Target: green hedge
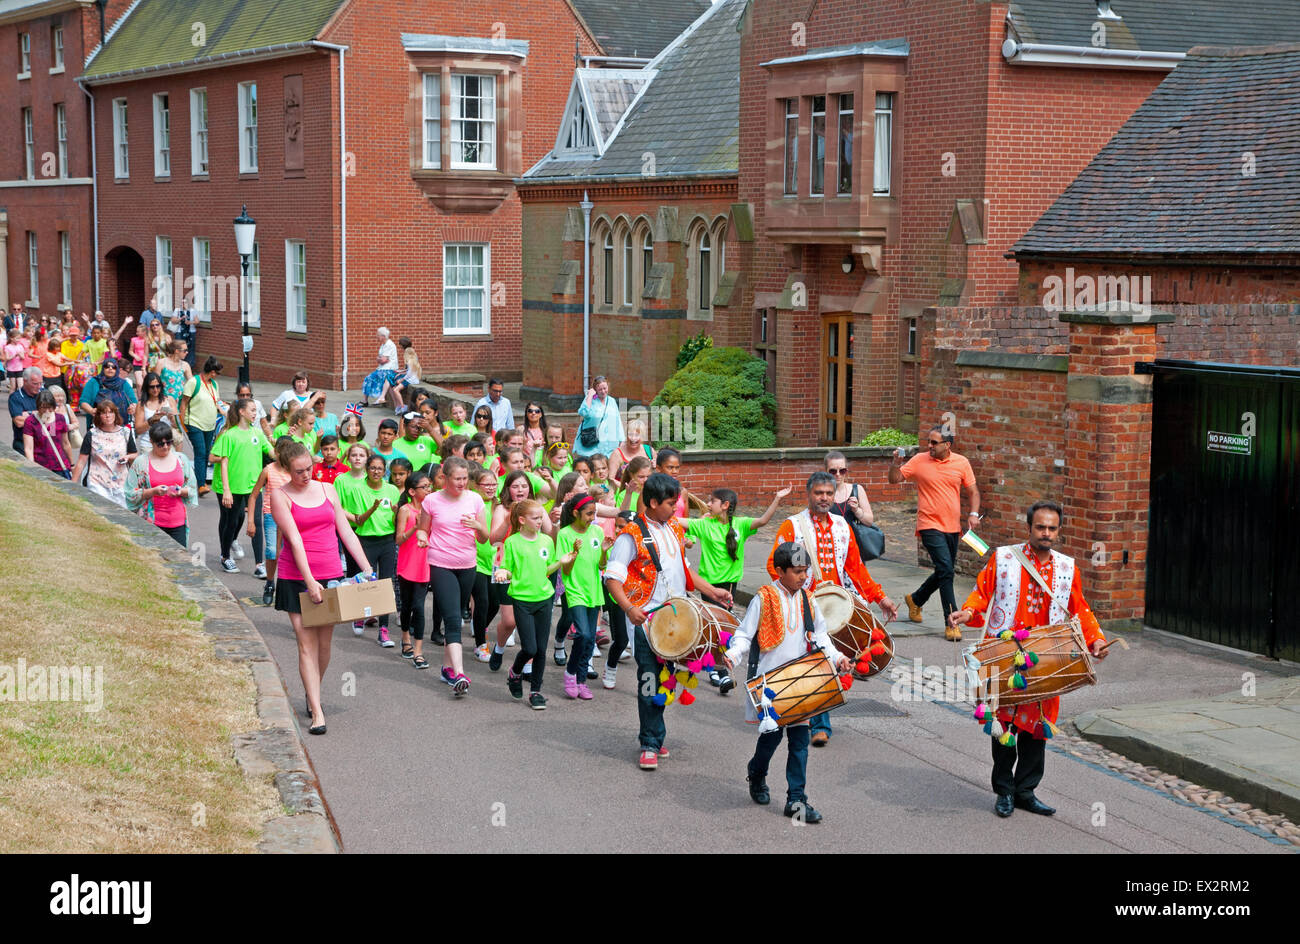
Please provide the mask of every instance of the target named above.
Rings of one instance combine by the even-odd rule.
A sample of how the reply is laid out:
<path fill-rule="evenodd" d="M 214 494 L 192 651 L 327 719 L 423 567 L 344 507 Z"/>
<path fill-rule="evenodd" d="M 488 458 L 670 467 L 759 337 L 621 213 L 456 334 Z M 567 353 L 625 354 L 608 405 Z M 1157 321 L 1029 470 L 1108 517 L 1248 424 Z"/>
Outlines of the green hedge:
<path fill-rule="evenodd" d="M 764 361 L 739 348 L 711 347 L 702 350 L 685 366 L 670 377 L 651 405 L 658 407 L 681 407 L 686 415 L 694 417 L 696 407 L 703 408 L 704 432 L 703 449 L 737 449 L 772 448 L 776 445 L 775 424 L 776 400 L 766 389 L 767 366 Z M 695 444 L 670 441 L 664 444 L 678 447 Z"/>

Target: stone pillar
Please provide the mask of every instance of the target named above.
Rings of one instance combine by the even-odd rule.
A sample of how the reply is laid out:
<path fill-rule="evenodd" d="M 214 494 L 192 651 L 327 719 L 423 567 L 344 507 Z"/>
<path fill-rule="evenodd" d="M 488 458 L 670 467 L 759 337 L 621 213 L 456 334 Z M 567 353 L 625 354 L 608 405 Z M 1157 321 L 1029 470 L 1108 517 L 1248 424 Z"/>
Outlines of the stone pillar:
<path fill-rule="evenodd" d="M 1084 594 L 1103 626 L 1139 627 L 1143 618 L 1148 521 L 1151 420 L 1151 377 L 1135 374 L 1135 364 L 1157 356 L 1156 325 L 1174 321 L 1172 313 L 1150 310 L 1112 308 L 1064 311 L 1059 318 L 1069 325 L 1069 360 L 1067 382 L 1063 551 L 1075 558 L 1080 567 Z"/>

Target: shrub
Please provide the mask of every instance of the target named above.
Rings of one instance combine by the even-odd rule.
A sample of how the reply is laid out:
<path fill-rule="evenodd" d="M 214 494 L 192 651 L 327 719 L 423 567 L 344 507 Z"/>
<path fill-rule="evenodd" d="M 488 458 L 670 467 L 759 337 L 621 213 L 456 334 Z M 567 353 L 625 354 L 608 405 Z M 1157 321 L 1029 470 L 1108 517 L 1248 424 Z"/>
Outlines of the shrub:
<path fill-rule="evenodd" d="M 916 432 L 908 433 L 896 428 L 881 428 L 867 435 L 858 443 L 859 446 L 896 447 L 917 447 L 918 439 Z"/>
<path fill-rule="evenodd" d="M 676 369 L 680 370 L 692 361 L 703 351 L 713 347 L 713 339 L 705 331 L 701 331 L 698 335 L 688 338 L 679 349 L 676 360 Z"/>
<path fill-rule="evenodd" d="M 739 348 L 714 348 L 709 346 L 668 379 L 652 405 L 658 407 L 681 407 L 684 415 L 694 421 L 696 406 L 703 409 L 704 431 L 703 448 L 722 449 L 771 448 L 775 446 L 775 398 L 766 391 L 767 366 L 764 361 Z M 677 448 L 696 443 L 667 442 Z M 671 435 L 679 432 L 671 426 L 667 431 Z"/>

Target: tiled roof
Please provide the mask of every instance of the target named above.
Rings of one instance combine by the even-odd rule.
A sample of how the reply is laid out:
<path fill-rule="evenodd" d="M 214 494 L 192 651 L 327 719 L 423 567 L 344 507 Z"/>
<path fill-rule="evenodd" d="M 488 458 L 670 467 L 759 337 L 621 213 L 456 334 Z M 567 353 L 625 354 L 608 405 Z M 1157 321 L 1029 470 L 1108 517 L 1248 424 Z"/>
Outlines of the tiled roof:
<path fill-rule="evenodd" d="M 1300 44 L 1250 48 L 1202 47 L 1193 50 L 1154 91 L 1061 196 L 1012 249 L 1017 255 L 1103 253 L 1185 254 L 1300 253 Z"/>
<path fill-rule="evenodd" d="M 585 90 L 586 100 L 591 105 L 590 118 L 599 129 L 602 140 L 607 140 L 619 121 L 653 74 L 647 70 L 578 69 L 578 80 Z"/>
<path fill-rule="evenodd" d="M 88 64 L 84 76 L 91 81 L 138 70 L 182 67 L 188 63 L 232 56 L 257 49 L 305 43 L 315 38 L 342 4 L 344 0 L 138 0 Z M 193 45 L 198 36 L 206 41 L 201 45 Z M 194 25 L 202 23 L 202 33 L 197 32 Z"/>
<path fill-rule="evenodd" d="M 1192 46 L 1213 44 L 1234 45 L 1259 44 L 1283 41 L 1300 41 L 1300 4 L 1295 0 L 1113 0 L 1109 7 L 1119 20 L 1099 18 L 1097 0 L 1012 0 L 1007 11 L 1018 39 L 1023 42 L 1088 47 L 1093 45 L 1094 23 L 1105 24 L 1105 47 L 1118 50 L 1139 49 L 1146 51 L 1187 52 Z"/>
<path fill-rule="evenodd" d="M 554 178 L 644 175 L 650 166 L 645 155 L 653 155 L 652 176 L 737 173 L 739 126 L 739 61 L 740 39 L 737 26 L 747 0 L 721 0 L 687 32 L 645 69 L 658 71 L 601 158 L 555 160 L 551 154 L 525 174 L 525 180 L 541 183 Z"/>
<path fill-rule="evenodd" d="M 683 31 L 709 7 L 709 0 L 570 0 L 593 32 L 606 55 L 651 58 L 655 56 Z"/>

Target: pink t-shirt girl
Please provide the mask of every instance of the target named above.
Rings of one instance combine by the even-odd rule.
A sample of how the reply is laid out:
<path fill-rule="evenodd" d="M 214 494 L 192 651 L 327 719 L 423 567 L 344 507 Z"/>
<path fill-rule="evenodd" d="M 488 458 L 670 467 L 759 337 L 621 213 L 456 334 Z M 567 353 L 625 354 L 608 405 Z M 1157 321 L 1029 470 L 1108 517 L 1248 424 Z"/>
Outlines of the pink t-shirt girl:
<path fill-rule="evenodd" d="M 452 500 L 442 490 L 425 497 L 422 508 L 430 517 L 427 558 L 430 565 L 448 569 L 475 569 L 477 561 L 477 536 L 474 530 L 461 523 L 461 518 L 466 515 L 481 516 L 485 507 L 482 497 L 466 488 L 458 499 Z"/>

